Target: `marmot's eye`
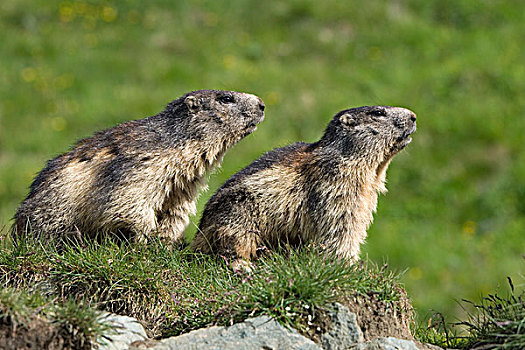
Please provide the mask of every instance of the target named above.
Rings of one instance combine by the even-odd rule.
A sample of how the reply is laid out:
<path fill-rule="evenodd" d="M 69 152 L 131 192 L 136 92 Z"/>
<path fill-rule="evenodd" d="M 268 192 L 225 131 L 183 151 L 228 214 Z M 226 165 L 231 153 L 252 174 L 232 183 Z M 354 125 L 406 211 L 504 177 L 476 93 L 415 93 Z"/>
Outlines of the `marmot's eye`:
<path fill-rule="evenodd" d="M 223 95 L 219 97 L 219 101 L 223 102 L 224 103 L 234 103 L 234 99 L 233 95 L 229 95 Z"/>
<path fill-rule="evenodd" d="M 376 109 L 368 112 L 367 114 L 373 116 L 386 116 L 386 111 L 383 109 Z"/>

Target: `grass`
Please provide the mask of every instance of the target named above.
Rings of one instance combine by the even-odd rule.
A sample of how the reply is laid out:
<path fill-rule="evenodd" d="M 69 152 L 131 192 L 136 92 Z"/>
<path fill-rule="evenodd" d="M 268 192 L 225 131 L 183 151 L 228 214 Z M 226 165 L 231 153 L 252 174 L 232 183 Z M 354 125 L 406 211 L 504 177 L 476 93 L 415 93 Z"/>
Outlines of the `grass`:
<path fill-rule="evenodd" d="M 470 335 L 467 339 L 469 348 L 485 349 L 489 348 L 504 349 L 521 349 L 525 348 L 525 292 L 523 291 L 518 295 L 512 294 L 506 297 L 501 297 L 496 294 L 490 295 L 484 298 L 480 304 L 473 304 L 478 311 L 475 315 L 471 315 L 469 320 L 460 324 L 466 326 Z"/>
<path fill-rule="evenodd" d="M 472 300 L 505 283 L 505 275 L 517 280 L 523 270 L 523 233 L 525 229 L 525 154 L 523 150 L 525 92 L 525 3 L 521 1 L 436 0 L 356 1 L 246 1 L 234 0 L 230 2 L 199 0 L 190 2 L 85 0 L 21 0 L 0 2 L 0 30 L 3 34 L 0 54 L 0 226 L 8 227 L 18 204 L 27 194 L 29 184 L 48 159 L 66 150 L 75 140 L 124 121 L 157 113 L 166 103 L 188 91 L 201 88 L 219 88 L 253 92 L 262 97 L 267 106 L 267 118 L 257 131 L 227 153 L 222 170 L 210 177 L 210 190 L 202 195 L 198 204 L 200 214 L 207 199 L 227 178 L 267 150 L 300 140 L 311 141 L 318 139 L 332 115 L 343 108 L 374 104 L 400 105 L 413 109 L 418 115 L 418 130 L 410 147 L 394 159 L 388 173 L 388 195 L 379 199 L 379 209 L 363 253 L 374 261 L 386 261 L 397 270 L 409 269 L 402 279 L 421 317 L 431 309 L 442 311 L 447 318 L 463 318 L 465 312 L 453 300 L 463 297 Z M 186 233 L 190 238 L 196 230 L 192 224 Z"/>
<path fill-rule="evenodd" d="M 95 309 L 90 308 L 71 300 L 52 300 L 37 292 L 30 293 L 8 287 L 0 288 L 0 325 L 2 329 L 0 337 L 0 346 L 16 347 L 17 345 L 35 347 L 56 345 L 57 341 L 63 348 L 90 349 L 92 345 L 102 341 L 101 335 L 108 332 L 108 326 L 99 320 L 99 316 Z M 35 343 L 28 342 L 24 344 L 18 343 L 22 339 L 40 340 Z M 36 335 L 25 336 L 25 332 L 36 333 Z M 47 337 L 47 342 L 41 342 Z"/>
<path fill-rule="evenodd" d="M 472 306 L 467 313 L 467 320 L 448 324 L 442 314 L 437 314 L 430 318 L 427 325 L 419 327 L 415 332 L 420 340 L 446 348 L 471 349 L 523 349 L 525 345 L 525 290 L 522 286 L 516 290 L 510 277 L 509 280 L 510 292 L 502 296 L 497 293 L 485 295 L 478 304 L 464 299 L 461 304 L 467 306 Z"/>
<path fill-rule="evenodd" d="M 380 300 L 395 307 L 402 296 L 399 284 L 399 275 L 370 263 L 359 266 L 349 266 L 333 258 L 308 249 L 297 251 L 283 251 L 262 259 L 256 266 L 253 274 L 233 273 L 228 261 L 181 251 L 174 251 L 155 241 L 149 245 L 119 244 L 109 241 L 101 244 L 88 242 L 65 245 L 63 250 L 58 252 L 50 245 L 45 246 L 30 239 L 22 239 L 16 248 L 4 243 L 0 257 L 1 284 L 6 288 L 14 288 L 42 294 L 47 298 L 60 301 L 70 300 L 99 309 L 135 317 L 142 321 L 154 336 L 163 337 L 180 334 L 210 325 L 229 325 L 249 317 L 267 314 L 275 318 L 283 324 L 306 333 L 313 327 L 330 304 L 349 295 L 373 295 Z"/>

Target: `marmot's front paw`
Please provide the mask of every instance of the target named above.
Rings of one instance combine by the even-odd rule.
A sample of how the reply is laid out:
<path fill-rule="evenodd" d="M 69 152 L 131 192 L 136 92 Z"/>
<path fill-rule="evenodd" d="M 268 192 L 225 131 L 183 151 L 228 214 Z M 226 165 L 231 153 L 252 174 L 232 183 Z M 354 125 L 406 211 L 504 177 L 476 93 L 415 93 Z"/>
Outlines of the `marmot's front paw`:
<path fill-rule="evenodd" d="M 232 260 L 231 266 L 232 270 L 237 273 L 247 274 L 251 274 L 253 271 L 253 264 L 250 262 L 243 259 L 237 259 L 233 261 Z"/>

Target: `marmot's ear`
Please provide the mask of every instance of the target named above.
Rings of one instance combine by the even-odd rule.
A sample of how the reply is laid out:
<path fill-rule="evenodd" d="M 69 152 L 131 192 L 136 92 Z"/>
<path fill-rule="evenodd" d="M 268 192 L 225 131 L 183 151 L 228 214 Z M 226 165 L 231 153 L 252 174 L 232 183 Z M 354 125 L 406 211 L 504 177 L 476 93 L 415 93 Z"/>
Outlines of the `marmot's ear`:
<path fill-rule="evenodd" d="M 200 101 L 197 97 L 190 95 L 191 96 L 187 96 L 184 101 L 190 110 L 195 111 L 199 109 L 201 105 L 200 102 Z"/>
<path fill-rule="evenodd" d="M 340 116 L 340 120 L 341 124 L 348 127 L 352 127 L 358 124 L 357 120 L 355 115 L 351 113 L 346 113 Z"/>

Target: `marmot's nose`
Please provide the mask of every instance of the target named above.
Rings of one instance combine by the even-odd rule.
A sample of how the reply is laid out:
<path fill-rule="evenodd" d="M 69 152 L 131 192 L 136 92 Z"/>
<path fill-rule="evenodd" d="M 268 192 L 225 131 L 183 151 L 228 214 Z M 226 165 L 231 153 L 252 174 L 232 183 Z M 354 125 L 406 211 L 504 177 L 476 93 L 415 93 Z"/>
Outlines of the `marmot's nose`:
<path fill-rule="evenodd" d="M 258 106 L 260 110 L 260 111 L 264 111 L 265 109 L 265 105 L 262 99 L 258 97 L 257 96 Z"/>

